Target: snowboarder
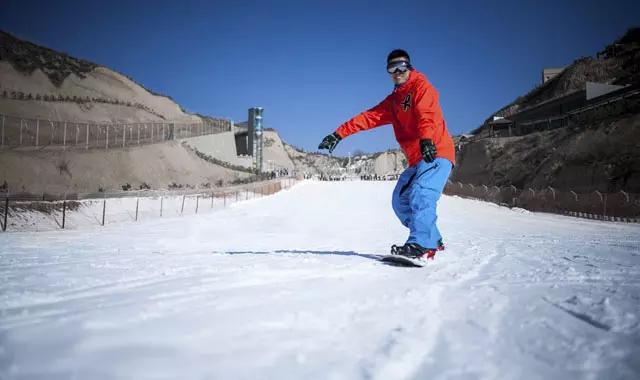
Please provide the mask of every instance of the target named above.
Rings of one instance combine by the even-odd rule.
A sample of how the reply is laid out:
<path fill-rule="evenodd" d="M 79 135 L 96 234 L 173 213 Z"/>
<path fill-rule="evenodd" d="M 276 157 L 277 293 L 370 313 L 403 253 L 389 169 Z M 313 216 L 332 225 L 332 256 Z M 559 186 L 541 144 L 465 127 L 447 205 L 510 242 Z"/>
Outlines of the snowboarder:
<path fill-rule="evenodd" d="M 327 149 L 331 153 L 342 139 L 355 133 L 388 124 L 393 124 L 395 136 L 408 161 L 409 166 L 400 176 L 393 192 L 392 207 L 402 224 L 411 231 L 405 245 L 391 247 L 391 254 L 423 259 L 433 259 L 437 250 L 444 250 L 442 237 L 436 225 L 436 205 L 447 182 L 455 161 L 455 151 L 453 141 L 447 129 L 439 103 L 439 94 L 423 74 L 412 67 L 409 55 L 405 50 L 395 49 L 387 56 L 387 70 L 396 87 L 381 103 L 349 120 L 323 139 L 318 148 Z"/>

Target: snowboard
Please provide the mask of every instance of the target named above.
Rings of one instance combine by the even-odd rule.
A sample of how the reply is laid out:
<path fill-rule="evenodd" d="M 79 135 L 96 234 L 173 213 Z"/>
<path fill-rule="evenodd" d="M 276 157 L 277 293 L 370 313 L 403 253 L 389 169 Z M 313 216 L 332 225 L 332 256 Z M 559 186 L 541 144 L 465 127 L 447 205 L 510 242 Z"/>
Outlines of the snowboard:
<path fill-rule="evenodd" d="M 399 255 L 388 254 L 381 256 L 380 261 L 393 265 L 409 267 L 422 267 L 426 265 L 426 261 L 422 259 L 417 259 L 419 258 L 414 259 L 407 257 Z"/>

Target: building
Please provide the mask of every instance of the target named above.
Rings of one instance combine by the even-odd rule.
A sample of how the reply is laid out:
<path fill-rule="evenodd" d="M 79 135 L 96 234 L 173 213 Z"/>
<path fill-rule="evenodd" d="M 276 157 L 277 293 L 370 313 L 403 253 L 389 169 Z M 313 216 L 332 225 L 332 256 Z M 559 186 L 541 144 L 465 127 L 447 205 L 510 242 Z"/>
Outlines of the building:
<path fill-rule="evenodd" d="M 248 114 L 248 121 L 236 124 L 235 134 L 236 150 L 239 155 L 253 156 L 254 160 L 254 166 L 258 171 L 262 171 L 263 167 L 263 125 L 262 116 L 263 108 L 259 107 L 254 107 L 249 109 Z"/>
<path fill-rule="evenodd" d="M 628 100 L 640 97 L 640 86 L 621 86 L 590 82 L 586 82 L 584 88 L 580 90 L 575 90 L 558 97 L 546 100 L 520 109 L 516 112 L 509 115 L 508 119 L 503 117 L 495 116 L 480 127 L 478 131 L 482 130 L 486 137 L 502 137 L 527 134 L 532 132 L 568 126 L 572 117 L 587 110 L 599 107 L 609 106 L 603 113 L 628 112 L 634 108 L 636 103 Z M 623 111 L 610 109 L 618 102 Z"/>
<path fill-rule="evenodd" d="M 263 169 L 263 125 L 262 114 L 264 109 L 261 107 L 253 107 L 249 109 L 248 128 L 248 144 L 254 158 L 254 167 L 261 173 Z"/>
<path fill-rule="evenodd" d="M 542 83 L 545 83 L 559 74 L 564 70 L 564 66 L 563 68 L 549 68 L 543 69 L 542 74 Z"/>

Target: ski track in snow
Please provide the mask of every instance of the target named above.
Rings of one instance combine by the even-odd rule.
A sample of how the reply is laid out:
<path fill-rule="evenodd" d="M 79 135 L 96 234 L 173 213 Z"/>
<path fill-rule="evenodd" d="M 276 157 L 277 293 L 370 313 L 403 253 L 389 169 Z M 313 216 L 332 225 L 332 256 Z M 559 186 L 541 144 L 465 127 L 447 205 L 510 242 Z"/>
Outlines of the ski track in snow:
<path fill-rule="evenodd" d="M 448 249 L 423 268 L 394 267 L 377 261 L 377 255 L 387 253 L 390 245 L 404 242 L 407 232 L 394 217 L 390 204 L 393 182 L 305 182 L 269 197 L 245 201 L 211 214 L 168 218 L 74 230 L 0 234 L 0 379 L 111 378 L 262 379 L 266 378 L 351 379 L 548 379 L 583 378 L 632 379 L 640 377 L 640 230 L 637 225 L 598 222 L 553 215 L 510 210 L 493 204 L 444 196 L 439 204 L 440 224 Z"/>

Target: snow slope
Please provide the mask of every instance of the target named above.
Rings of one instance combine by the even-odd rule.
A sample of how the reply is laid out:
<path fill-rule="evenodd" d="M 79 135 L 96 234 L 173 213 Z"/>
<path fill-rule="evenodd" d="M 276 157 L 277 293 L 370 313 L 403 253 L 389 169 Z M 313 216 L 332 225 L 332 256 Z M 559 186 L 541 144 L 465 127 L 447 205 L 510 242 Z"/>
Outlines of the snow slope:
<path fill-rule="evenodd" d="M 0 378 L 157 379 L 452 379 L 551 379 L 584 378 L 631 379 L 640 376 L 640 227 L 512 210 L 476 201 L 444 196 L 440 204 L 441 226 L 448 248 L 424 269 L 394 267 L 378 262 L 375 255 L 386 252 L 390 244 L 404 241 L 406 233 L 389 208 L 393 182 L 306 182 L 272 196 L 238 203 L 218 212 L 97 227 L 93 229 L 0 234 Z"/>

